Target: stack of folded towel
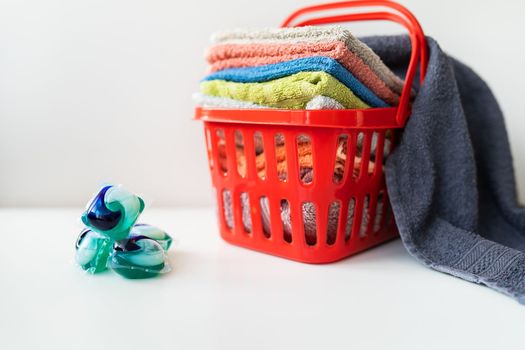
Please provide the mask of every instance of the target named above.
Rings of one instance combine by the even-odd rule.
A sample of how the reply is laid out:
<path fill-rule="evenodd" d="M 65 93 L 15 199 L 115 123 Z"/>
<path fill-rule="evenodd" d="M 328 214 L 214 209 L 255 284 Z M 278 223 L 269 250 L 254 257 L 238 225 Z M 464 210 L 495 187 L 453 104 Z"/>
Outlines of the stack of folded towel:
<path fill-rule="evenodd" d="M 236 30 L 215 34 L 212 39 L 213 43 L 207 54 L 211 72 L 201 83 L 201 93 L 195 96 L 200 105 L 211 107 L 246 108 L 325 109 L 356 109 L 385 107 L 397 105 L 404 82 L 394 74 L 370 48 L 357 39 L 345 28 L 337 27 L 309 27 L 270 29 L 255 31 Z"/>
<path fill-rule="evenodd" d="M 256 31 L 236 30 L 219 33 L 212 37 L 213 44 L 206 55 L 211 71 L 201 82 L 200 93 L 194 95 L 195 102 L 204 107 L 217 107 L 237 109 L 249 108 L 312 109 L 360 109 L 388 107 L 398 105 L 403 83 L 381 60 L 369 47 L 354 37 L 346 28 L 336 26 L 269 29 Z M 301 167 L 301 180 L 306 183 L 312 181 L 311 143 L 307 140 L 299 140 L 299 163 Z M 315 242 L 315 213 L 312 208 L 303 208 L 307 241 Z M 279 164 L 278 175 L 286 177 L 286 161 L 283 140 L 275 145 Z M 223 196 L 227 224 L 232 228 L 233 222 L 230 193 L 226 191 Z M 329 213 L 329 239 L 336 234 L 339 208 L 333 208 L 333 213 Z M 259 176 L 265 177 L 265 156 L 262 147 L 257 152 L 256 165 Z M 282 205 L 281 214 L 284 225 L 285 236 L 291 235 L 288 205 Z M 251 221 L 249 215 L 249 201 L 245 197 L 242 201 L 244 215 L 243 222 L 246 230 L 251 231 Z M 246 167 L 242 143 L 237 143 L 239 172 Z M 264 232 L 269 232 L 268 204 L 262 203 Z M 225 145 L 219 141 L 220 164 L 226 162 Z M 392 147 L 388 138 L 385 142 L 384 160 Z M 374 167 L 375 142 L 373 138 L 370 165 Z M 334 178 L 341 177 L 341 166 L 335 165 Z M 338 154 L 337 161 L 344 165 L 345 154 Z M 360 165 L 360 152 L 356 152 L 355 164 Z M 356 147 L 361 148 L 363 140 L 361 133 Z M 365 216 L 361 222 L 365 228 L 369 218 Z M 347 221 L 351 221 L 354 212 L 349 211 Z"/>

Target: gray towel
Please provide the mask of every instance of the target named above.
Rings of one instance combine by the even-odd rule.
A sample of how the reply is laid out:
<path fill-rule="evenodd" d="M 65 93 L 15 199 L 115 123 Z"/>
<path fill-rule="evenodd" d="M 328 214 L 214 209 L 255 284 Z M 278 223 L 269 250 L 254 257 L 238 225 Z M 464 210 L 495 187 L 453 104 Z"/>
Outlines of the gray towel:
<path fill-rule="evenodd" d="M 486 83 L 468 67 L 446 55 L 434 40 L 428 37 L 429 59 L 427 76 L 413 104 L 412 114 L 398 146 L 386 162 L 387 185 L 397 224 L 404 244 L 409 252 L 425 265 L 472 282 L 483 284 L 525 303 L 525 209 L 518 204 L 511 153 L 501 110 Z M 364 40 L 388 65 L 400 74 L 407 63 L 410 47 L 407 36 L 371 37 Z"/>

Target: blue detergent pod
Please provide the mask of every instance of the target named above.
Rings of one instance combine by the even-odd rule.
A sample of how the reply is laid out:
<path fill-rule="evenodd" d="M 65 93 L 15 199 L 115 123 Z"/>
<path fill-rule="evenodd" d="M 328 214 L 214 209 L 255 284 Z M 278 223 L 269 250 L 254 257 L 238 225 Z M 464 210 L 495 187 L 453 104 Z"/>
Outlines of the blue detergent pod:
<path fill-rule="evenodd" d="M 115 241 L 112 254 L 109 260 L 109 266 L 116 272 L 124 277 L 132 279 L 147 278 L 154 277 L 163 272 L 167 272 L 166 258 L 163 247 L 156 241 L 145 236 L 137 236 Z"/>
<path fill-rule="evenodd" d="M 148 238 L 153 239 L 159 243 L 162 247 L 164 251 L 168 250 L 172 243 L 172 237 L 161 229 L 154 226 L 148 224 L 144 224 L 140 223 L 135 225 L 131 230 L 130 236 L 133 237 L 143 236 Z"/>
<path fill-rule="evenodd" d="M 131 229 L 142 212 L 144 208 L 144 203 L 141 198 L 129 192 L 120 186 L 107 185 L 103 187 L 92 200 L 83 214 L 81 218 L 83 223 L 92 230 L 109 237 L 115 240 L 127 238 Z"/>
<path fill-rule="evenodd" d="M 79 236 L 76 243 L 76 261 L 81 267 L 83 269 L 91 273 L 97 273 L 106 270 L 107 266 L 107 260 L 109 256 L 109 252 L 112 247 L 110 239 L 96 232 L 89 229 L 84 229 Z"/>

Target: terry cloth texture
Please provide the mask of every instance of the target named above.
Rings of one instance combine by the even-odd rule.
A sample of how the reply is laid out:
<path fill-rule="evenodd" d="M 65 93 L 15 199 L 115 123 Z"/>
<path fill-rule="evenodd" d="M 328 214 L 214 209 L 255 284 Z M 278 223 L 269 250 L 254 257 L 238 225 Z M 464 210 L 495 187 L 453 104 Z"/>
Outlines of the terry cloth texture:
<path fill-rule="evenodd" d="M 224 44 L 247 44 L 258 43 L 281 44 L 314 43 L 340 41 L 344 42 L 348 49 L 361 59 L 378 76 L 394 91 L 400 95 L 403 87 L 403 81 L 394 74 L 369 47 L 353 36 L 349 30 L 339 26 L 329 26 L 325 27 L 313 26 L 305 26 L 307 27 L 281 28 L 277 28 L 249 31 L 239 29 L 217 33 L 212 37 L 212 42 Z"/>
<path fill-rule="evenodd" d="M 242 101 L 226 98 L 207 95 L 199 93 L 195 93 L 192 97 L 196 104 L 203 107 L 235 109 L 273 108 L 270 107 Z M 310 110 L 319 109 L 344 109 L 344 106 L 332 98 L 318 95 L 313 98 L 306 104 L 305 109 L 312 109 Z"/>
<path fill-rule="evenodd" d="M 257 83 L 239 83 L 220 80 L 203 81 L 200 85 L 202 95 L 203 94 L 234 99 L 272 107 L 292 109 L 305 109 L 307 103 L 314 97 L 318 95 L 326 96 L 334 99 L 340 103 L 346 108 L 351 109 L 364 109 L 369 107 L 350 90 L 336 79 L 330 75 L 324 72 L 301 72 L 289 76 L 265 82 Z"/>
<path fill-rule="evenodd" d="M 314 71 L 320 71 L 328 73 L 342 83 L 364 102 L 371 107 L 390 107 L 378 97 L 357 79 L 346 69 L 335 60 L 331 58 L 322 56 L 315 56 L 303 58 L 272 64 L 254 67 L 234 68 L 224 70 L 213 73 L 205 77 L 203 81 L 216 80 L 223 80 L 244 83 L 251 83 L 268 81 L 277 79 L 301 72 Z"/>
<path fill-rule="evenodd" d="M 432 268 L 467 280 L 485 285 L 525 303 L 525 207 L 518 205 L 511 152 L 502 113 L 495 98 L 486 83 L 467 66 L 446 55 L 435 41 L 428 37 L 429 58 L 427 74 L 412 106 L 412 112 L 398 146 L 386 161 L 386 175 L 388 191 L 401 237 L 408 251 L 422 263 Z M 410 42 L 406 36 L 391 37 L 374 37 L 363 40 L 392 68 L 406 67 L 410 52 Z"/>
<path fill-rule="evenodd" d="M 315 56 L 323 56 L 335 59 L 380 98 L 390 105 L 397 105 L 399 102 L 399 94 L 391 90 L 371 69 L 363 60 L 350 51 L 344 42 L 338 41 L 332 42 L 306 43 L 284 44 L 221 44 L 212 46 L 208 51 L 207 58 L 211 72 L 232 68 L 267 65 L 300 58 Z"/>

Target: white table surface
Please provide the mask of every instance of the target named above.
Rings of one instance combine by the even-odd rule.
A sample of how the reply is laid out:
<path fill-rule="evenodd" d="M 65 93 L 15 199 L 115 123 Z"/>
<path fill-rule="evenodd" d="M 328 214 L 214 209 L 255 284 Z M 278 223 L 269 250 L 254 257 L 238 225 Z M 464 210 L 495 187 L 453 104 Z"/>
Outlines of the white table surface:
<path fill-rule="evenodd" d="M 165 228 L 178 240 L 169 256 L 174 270 L 158 279 L 142 280 L 127 280 L 111 272 L 88 276 L 74 263 L 74 242 L 82 226 L 79 220 L 81 209 L 0 209 L 0 349 L 230 349 L 442 349 L 524 349 L 525 308 L 513 300 L 489 289 L 425 268 L 408 255 L 399 239 L 338 263 L 327 265 L 309 265 L 293 262 L 229 245 L 219 238 L 213 209 L 147 209 L 141 221 Z"/>

